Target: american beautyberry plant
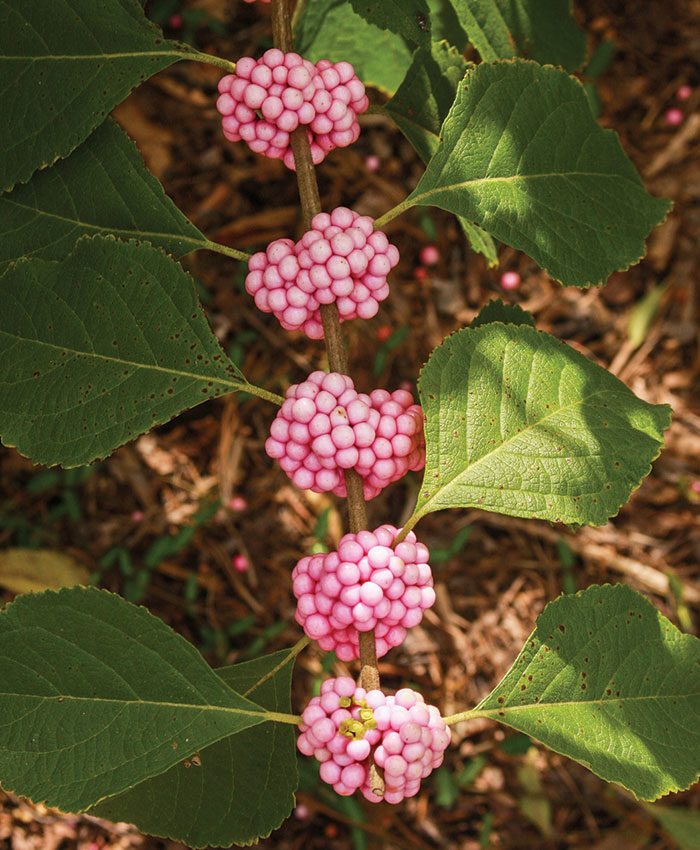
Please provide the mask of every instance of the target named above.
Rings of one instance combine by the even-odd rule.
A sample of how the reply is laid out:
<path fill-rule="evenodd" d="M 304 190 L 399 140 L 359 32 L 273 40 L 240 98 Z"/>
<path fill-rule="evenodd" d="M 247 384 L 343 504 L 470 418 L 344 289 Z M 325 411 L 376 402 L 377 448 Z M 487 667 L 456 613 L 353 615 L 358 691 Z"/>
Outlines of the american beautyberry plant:
<path fill-rule="evenodd" d="M 0 44 L 2 234 L 0 238 L 0 432 L 4 443 L 41 464 L 73 467 L 106 457 L 117 447 L 206 399 L 243 390 L 270 403 L 268 452 L 297 487 L 347 497 L 349 529 L 334 552 L 303 557 L 288 568 L 301 640 L 290 649 L 214 671 L 191 645 L 151 614 L 112 593 L 84 586 L 19 597 L 0 613 L 0 780 L 5 788 L 68 812 L 86 811 L 198 846 L 254 843 L 289 816 L 296 786 L 296 749 L 320 762 L 320 776 L 339 793 L 398 805 L 442 762 L 453 723 L 481 716 L 512 726 L 647 800 L 690 786 L 700 773 L 700 641 L 675 629 L 645 598 L 623 585 L 595 586 L 550 602 L 506 677 L 477 706 L 447 717 L 408 687 L 389 694 L 379 681 L 377 658 L 399 645 L 435 600 L 429 551 L 413 530 L 424 515 L 443 508 L 471 507 L 568 524 L 604 524 L 627 501 L 660 451 L 671 412 L 638 398 L 614 376 L 537 327 L 528 312 L 494 301 L 433 351 L 418 375 L 419 405 L 405 389 L 357 389 L 346 359 L 341 322 L 363 322 L 388 298 L 398 251 L 381 231 L 384 224 L 413 207 L 433 205 L 456 214 L 470 246 L 495 265 L 497 240 L 523 251 L 564 286 L 593 286 L 642 258 L 646 234 L 668 214 L 669 202 L 649 196 L 614 133 L 597 125 L 581 84 L 571 75 L 585 60 L 585 37 L 571 19 L 568 2 L 377 0 L 306 0 L 296 8 L 294 36 L 287 0 L 271 0 L 273 48 L 256 57 L 216 57 L 164 38 L 135 0 L 4 0 Z M 281 159 L 299 185 L 303 236 L 276 240 L 251 256 L 208 239 L 174 207 L 109 113 L 141 80 L 178 61 L 206 62 L 220 69 L 221 145 L 245 143 L 257 155 Z M 279 333 L 301 332 L 325 345 L 329 367 L 278 393 L 251 383 L 220 348 L 179 258 L 194 250 L 213 250 L 248 266 L 245 287 L 255 305 L 279 319 Z M 373 85 L 373 108 L 393 118 L 427 166 L 415 190 L 375 221 L 344 206 L 323 209 L 313 167 L 356 141 Z M 298 715 L 291 713 L 290 684 L 295 656 L 311 641 L 335 653 L 359 675 L 329 678 Z M 364 504 L 411 470 L 424 470 L 413 513 L 404 524 L 369 529 Z M 462 58 L 469 43 L 482 60 L 475 64 Z"/>

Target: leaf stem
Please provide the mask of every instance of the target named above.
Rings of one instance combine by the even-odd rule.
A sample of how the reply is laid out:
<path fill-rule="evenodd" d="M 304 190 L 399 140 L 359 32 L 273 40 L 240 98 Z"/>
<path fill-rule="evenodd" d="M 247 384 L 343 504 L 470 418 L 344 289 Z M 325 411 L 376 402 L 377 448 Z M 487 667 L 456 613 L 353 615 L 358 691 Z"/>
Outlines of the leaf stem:
<path fill-rule="evenodd" d="M 302 717 L 298 715 L 267 711 L 264 716 L 266 720 L 298 726 L 302 721 Z"/>
<path fill-rule="evenodd" d="M 405 539 L 407 535 L 419 521 L 420 516 L 414 513 L 406 522 L 392 543 L 392 548 L 394 548 Z"/>
<path fill-rule="evenodd" d="M 291 142 L 294 155 L 304 227 L 310 229 L 312 218 L 322 210 L 306 127 L 300 127 L 291 134 Z M 321 315 L 330 370 L 348 374 L 348 368 L 344 337 L 341 329 L 337 305 L 321 305 Z M 362 479 L 355 470 L 347 470 L 345 474 L 350 532 L 356 533 L 367 528 L 367 521 Z M 361 686 L 368 690 L 379 688 L 379 678 L 374 631 L 359 634 L 360 642 Z M 293 44 L 288 0 L 272 0 L 271 7 L 274 46 L 285 52 L 292 50 Z"/>
<path fill-rule="evenodd" d="M 383 215 L 375 220 L 374 225 L 375 230 L 380 229 L 386 224 L 414 205 L 413 200 L 409 197 L 391 209 Z"/>
<path fill-rule="evenodd" d="M 244 391 L 277 405 L 281 406 L 285 399 L 281 396 L 266 390 L 256 385 L 252 384 L 245 382 L 241 382 L 239 388 L 238 386 L 239 391 Z"/>
<path fill-rule="evenodd" d="M 182 59 L 188 59 L 202 63 L 209 64 L 219 68 L 229 73 L 234 73 L 236 65 L 232 62 L 214 55 L 199 51 L 192 47 L 181 42 L 175 42 L 178 50 L 182 55 Z"/>
<path fill-rule="evenodd" d="M 490 711 L 484 711 L 476 709 L 471 709 L 452 715 L 443 718 L 443 721 L 449 726 L 472 719 L 484 717 L 490 717 L 491 713 Z"/>
<path fill-rule="evenodd" d="M 252 255 L 234 248 L 229 247 L 211 240 L 206 239 L 204 243 L 201 247 L 209 250 L 214 251 L 232 258 L 247 263 L 250 259 Z"/>

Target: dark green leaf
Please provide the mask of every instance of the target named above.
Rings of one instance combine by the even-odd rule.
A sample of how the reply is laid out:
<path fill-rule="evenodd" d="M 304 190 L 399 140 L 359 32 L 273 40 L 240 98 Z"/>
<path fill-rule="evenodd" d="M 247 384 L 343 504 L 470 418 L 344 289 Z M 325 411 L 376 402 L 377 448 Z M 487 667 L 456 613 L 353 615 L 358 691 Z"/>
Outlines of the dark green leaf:
<path fill-rule="evenodd" d="M 566 285 L 584 286 L 604 282 L 612 271 L 625 269 L 643 257 L 648 230 L 663 219 L 671 206 L 667 200 L 649 197 L 614 133 L 602 129 L 593 119 L 582 85 L 562 71 L 521 60 L 480 65 L 468 72 L 441 130 L 442 141 L 414 192 L 408 198 L 405 206 L 433 204 L 476 222 L 497 239 L 529 254 L 552 276 Z"/>
<path fill-rule="evenodd" d="M 678 850 L 697 850 L 700 833 L 700 812 L 692 809 L 679 806 L 665 806 L 657 805 L 646 805 L 645 808 L 658 820 L 665 832 L 669 834 L 677 844 Z"/>
<path fill-rule="evenodd" d="M 429 46 L 430 42 L 429 10 L 426 0 L 351 0 L 352 5 L 355 12 L 380 29 L 392 32 L 402 37 L 411 46 L 421 45 Z"/>
<path fill-rule="evenodd" d="M 516 304 L 506 304 L 500 299 L 492 299 L 482 308 L 472 321 L 469 327 L 473 329 L 482 325 L 494 322 L 500 322 L 508 324 L 523 325 L 529 325 L 535 328 L 535 321 L 532 315 Z"/>
<path fill-rule="evenodd" d="M 451 0 L 458 20 L 484 61 L 489 62 L 519 56 L 535 60 L 541 64 L 559 65 L 571 71 L 578 69 L 584 63 L 586 52 L 586 36 L 575 24 L 571 14 L 571 0 L 549 0 L 545 3 L 540 0 Z"/>
<path fill-rule="evenodd" d="M 460 24 L 451 0 L 427 0 L 430 13 L 430 20 L 431 36 L 433 41 L 446 40 L 457 48 L 461 53 L 468 47 L 468 38 Z"/>
<path fill-rule="evenodd" d="M 83 810 L 152 776 L 156 776 L 207 745 L 268 719 L 264 709 L 230 689 L 209 667 L 193 646 L 148 612 L 107 591 L 80 587 L 20 596 L 0 613 L 0 779 L 5 789 L 71 812 Z"/>
<path fill-rule="evenodd" d="M 162 247 L 177 257 L 207 244 L 207 240 L 185 217 L 165 194 L 158 180 L 148 172 L 134 143 L 111 119 L 107 120 L 65 159 L 59 160 L 50 168 L 36 172 L 29 182 L 0 197 L 0 216 L 5 224 L 0 237 L 0 274 L 12 260 L 29 256 L 52 260 L 64 259 L 79 237 L 96 233 L 111 234 L 123 238 L 140 238 Z"/>
<path fill-rule="evenodd" d="M 479 716 L 487 716 L 534 737 L 552 749 L 584 764 L 603 779 L 619 783 L 640 798 L 650 800 L 688 787 L 700 777 L 700 639 L 682 633 L 655 609 L 648 600 L 625 585 L 593 586 L 572 596 L 564 596 L 547 605 L 515 663 L 498 686 L 475 710 Z"/>
<path fill-rule="evenodd" d="M 133 823 L 144 832 L 181 841 L 192 847 L 250 844 L 270 834 L 291 812 L 298 780 L 294 729 L 292 725 L 268 722 L 223 739 L 200 751 L 195 761 L 180 762 L 161 775 L 147 780 L 118 796 L 102 801 L 91 813 L 111 820 Z M 261 658 L 215 671 L 230 688 L 269 710 L 287 713 L 291 711 L 290 698 L 291 678 L 295 655 L 285 650 Z"/>
<path fill-rule="evenodd" d="M 182 58 L 184 54 L 175 44 L 164 39 L 156 26 L 147 20 L 137 0 L 2 0 L 3 22 L 0 28 L 0 109 L 3 119 L 0 125 L 0 192 L 27 180 L 35 170 L 52 164 L 57 158 L 65 157 L 101 123 L 112 108 L 127 96 L 132 89 L 148 77 Z"/>
<path fill-rule="evenodd" d="M 21 260 L 10 266 L 0 280 L 0 399 L 0 432 L 3 441 L 39 463 L 77 466 L 108 455 L 114 448 L 208 398 L 248 386 L 222 351 L 198 304 L 192 280 L 178 263 L 153 246 L 101 237 L 82 238 L 66 261 Z"/>
<path fill-rule="evenodd" d="M 671 419 L 668 405 L 651 405 L 635 396 L 619 379 L 555 338 L 525 325 L 492 323 L 456 332 L 434 350 L 419 378 L 419 391 L 426 422 L 426 467 L 414 518 L 442 508 L 476 507 L 509 515 L 578 524 L 601 525 L 623 505 L 649 471 L 662 446 L 663 432 Z"/>
<path fill-rule="evenodd" d="M 348 0 L 308 0 L 296 24 L 295 35 L 295 50 L 312 62 L 325 58 L 335 62 L 348 61 L 353 65 L 358 76 L 364 83 L 392 93 L 398 88 L 411 62 L 412 48 L 398 35 L 388 30 L 381 30 L 354 12 Z"/>

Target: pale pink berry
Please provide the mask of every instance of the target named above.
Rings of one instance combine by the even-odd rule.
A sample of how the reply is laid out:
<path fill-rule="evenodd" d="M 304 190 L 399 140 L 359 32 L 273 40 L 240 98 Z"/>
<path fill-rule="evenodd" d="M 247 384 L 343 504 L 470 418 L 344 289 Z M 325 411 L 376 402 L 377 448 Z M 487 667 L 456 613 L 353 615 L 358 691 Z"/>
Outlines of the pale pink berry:
<path fill-rule="evenodd" d="M 268 455 L 279 460 L 280 465 L 297 487 L 318 492 L 331 491 L 340 496 L 346 496 L 344 474 L 346 469 L 355 469 L 363 479 L 365 499 L 372 499 L 388 484 L 398 480 L 409 470 L 419 470 L 425 465 L 425 445 L 422 410 L 408 391 L 397 390 L 392 393 L 377 389 L 368 395 L 357 393 L 350 378 L 340 374 L 315 371 L 302 383 L 287 389 L 286 398 L 270 428 L 270 436 L 264 444 Z"/>
<path fill-rule="evenodd" d="M 244 511 L 247 507 L 247 501 L 242 497 L 232 497 L 229 503 L 229 506 L 232 511 L 239 512 Z"/>
<path fill-rule="evenodd" d="M 686 84 L 683 84 L 677 89 L 676 94 L 676 99 L 682 102 L 687 100 L 693 95 L 693 90 L 691 86 Z"/>
<path fill-rule="evenodd" d="M 323 681 L 321 695 L 312 698 L 303 713 L 297 745 L 302 754 L 315 757 L 321 763 L 320 777 L 341 795 L 348 796 L 358 790 L 371 802 L 384 801 L 395 804 L 418 793 L 421 780 L 442 764 L 445 750 L 451 740 L 451 732 L 435 706 L 426 705 L 421 694 L 408 688 L 401 689 L 394 695 L 386 695 L 380 690 L 365 691 L 348 676 Z M 375 794 L 370 787 L 370 758 L 386 784 L 383 798 Z"/>
<path fill-rule="evenodd" d="M 309 338 L 318 339 L 324 337 L 319 305 L 336 302 L 341 322 L 359 317 L 367 320 L 377 313 L 379 303 L 389 295 L 387 273 L 398 264 L 399 253 L 382 232 L 373 230 L 373 219 L 359 214 L 345 207 L 338 207 L 330 213 L 320 213 L 312 219 L 312 229 L 307 231 L 296 245 L 289 239 L 276 240 L 263 252 L 256 253 L 249 261 L 249 273 L 246 279 L 246 289 L 254 298 L 259 309 L 273 313 L 286 330 L 302 330 Z"/>
<path fill-rule="evenodd" d="M 247 557 L 242 554 L 234 556 L 232 562 L 235 569 L 240 572 L 245 572 L 249 567 L 249 561 Z"/>
<path fill-rule="evenodd" d="M 365 166 L 367 170 L 371 172 L 375 172 L 379 170 L 381 163 L 380 159 L 375 155 L 368 155 L 365 160 Z"/>
<path fill-rule="evenodd" d="M 428 549 L 410 532 L 394 551 L 391 547 L 398 531 L 393 525 L 382 525 L 373 532 L 349 533 L 342 538 L 337 551 L 301 558 L 292 572 L 293 590 L 298 602 L 295 618 L 309 636 L 327 651 L 334 650 L 342 662 L 359 658 L 359 632 L 374 629 L 378 658 L 403 641 L 407 629 L 420 623 L 424 611 L 433 605 L 435 598 Z"/>
<path fill-rule="evenodd" d="M 664 117 L 666 122 L 669 126 L 677 126 L 681 124 L 684 119 L 684 115 L 681 109 L 674 107 L 667 110 Z"/>
<path fill-rule="evenodd" d="M 271 158 L 280 159 L 291 169 L 296 169 L 289 135 L 299 126 L 306 126 L 314 164 L 319 164 L 332 149 L 349 145 L 357 139 L 360 129 L 357 116 L 368 109 L 369 102 L 363 85 L 348 62 L 334 64 L 327 60 L 321 60 L 315 65 L 295 53 L 284 53 L 274 48 L 265 52 L 259 60 L 243 56 L 236 64 L 236 74 L 227 75 L 220 81 L 217 108 L 222 115 L 222 126 L 225 137 L 231 141 L 244 140 L 252 150 Z"/>
<path fill-rule="evenodd" d="M 500 284 L 502 288 L 508 291 L 517 289 L 521 282 L 521 278 L 518 272 L 513 271 L 509 271 L 502 274 L 500 280 Z"/>
<path fill-rule="evenodd" d="M 420 252 L 419 258 L 422 265 L 427 266 L 435 266 L 439 261 L 439 251 L 435 245 L 430 244 L 423 247 Z"/>

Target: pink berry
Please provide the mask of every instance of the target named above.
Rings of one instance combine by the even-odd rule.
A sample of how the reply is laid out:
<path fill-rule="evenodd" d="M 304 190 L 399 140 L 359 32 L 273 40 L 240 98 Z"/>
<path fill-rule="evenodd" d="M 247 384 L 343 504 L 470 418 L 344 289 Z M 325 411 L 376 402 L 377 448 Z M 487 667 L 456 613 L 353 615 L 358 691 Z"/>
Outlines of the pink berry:
<path fill-rule="evenodd" d="M 344 797 L 359 789 L 368 801 L 378 802 L 382 799 L 371 790 L 369 778 L 370 757 L 383 775 L 385 786 L 384 801 L 394 804 L 418 793 L 421 780 L 442 764 L 444 752 L 451 739 L 451 733 L 436 707 L 426 705 L 422 695 L 405 687 L 394 696 L 375 690 L 367 692 L 347 676 L 323 682 L 321 696 L 313 697 L 303 712 L 297 747 L 303 754 L 316 757 L 321 763 L 320 777 Z"/>
<path fill-rule="evenodd" d="M 685 84 L 680 86 L 676 92 L 676 99 L 681 102 L 687 100 L 691 97 L 693 93 L 693 88 L 689 85 Z"/>
<path fill-rule="evenodd" d="M 229 506 L 232 511 L 239 512 L 244 511 L 247 507 L 247 502 L 244 498 L 240 497 L 234 497 L 229 501 Z"/>
<path fill-rule="evenodd" d="M 422 282 L 426 280 L 428 276 L 428 272 L 426 268 L 422 266 L 419 266 L 414 269 L 414 277 L 417 281 Z"/>
<path fill-rule="evenodd" d="M 500 280 L 500 284 L 502 288 L 509 291 L 517 289 L 521 282 L 521 278 L 518 272 L 513 271 L 509 271 L 502 274 Z"/>
<path fill-rule="evenodd" d="M 382 325 L 377 328 L 376 335 L 377 339 L 381 342 L 387 341 L 391 336 L 393 332 L 390 325 Z"/>
<path fill-rule="evenodd" d="M 368 171 L 373 172 L 378 171 L 381 165 L 380 159 L 375 155 L 368 155 L 365 160 L 365 166 Z"/>
<path fill-rule="evenodd" d="M 143 512 L 139 510 L 136 510 L 131 513 L 131 518 L 133 522 L 139 523 L 143 520 L 144 516 Z"/>
<path fill-rule="evenodd" d="M 667 110 L 664 117 L 666 122 L 669 126 L 677 126 L 681 124 L 684 119 L 684 115 L 681 109 L 674 107 Z"/>
<path fill-rule="evenodd" d="M 182 27 L 183 23 L 183 19 L 181 15 L 177 14 L 173 14 L 169 19 L 168 23 L 170 27 L 174 29 L 178 29 Z"/>
<path fill-rule="evenodd" d="M 295 244 L 289 239 L 277 240 L 251 258 L 245 287 L 260 309 L 274 314 L 286 330 L 301 330 L 312 339 L 323 338 L 320 304 L 337 303 L 341 322 L 358 317 L 370 318 L 377 313 L 379 303 L 389 295 L 386 275 L 399 261 L 398 251 L 381 231 L 373 231 L 373 220 L 344 207 L 338 207 L 329 214 L 321 213 L 314 217 L 311 229 Z"/>
<path fill-rule="evenodd" d="M 316 371 L 304 382 L 287 389 L 286 398 L 270 428 L 270 435 L 265 445 L 268 455 L 279 460 L 281 467 L 298 487 L 319 492 L 331 491 L 340 496 L 346 496 L 344 471 L 353 467 L 363 478 L 365 499 L 372 499 L 387 485 L 398 480 L 409 470 L 420 470 L 425 464 L 425 446 L 422 411 L 419 405 L 413 403 L 413 396 L 404 390 L 398 390 L 391 394 L 384 390 L 376 390 L 368 395 L 357 393 L 350 377 L 338 374 Z"/>
<path fill-rule="evenodd" d="M 392 525 L 382 525 L 373 532 L 349 533 L 341 539 L 338 551 L 301 558 L 292 573 L 293 591 L 298 601 L 296 619 L 308 635 L 327 651 L 334 650 L 343 662 L 359 658 L 359 632 L 374 628 L 378 658 L 403 641 L 406 629 L 419 623 L 425 610 L 434 603 L 435 597 L 427 547 L 417 541 L 414 533 L 410 532 L 394 551 L 389 547 L 399 531 Z"/>
<path fill-rule="evenodd" d="M 695 480 L 691 482 L 690 487 L 691 491 L 695 492 L 696 493 L 700 493 L 700 480 Z"/>
<path fill-rule="evenodd" d="M 435 266 L 439 261 L 439 253 L 437 247 L 434 245 L 430 244 L 425 246 L 421 249 L 419 257 L 420 261 L 423 266 Z"/>
<path fill-rule="evenodd" d="M 242 554 L 234 556 L 232 563 L 235 569 L 240 572 L 245 572 L 249 567 L 249 561 L 247 557 Z"/>
<path fill-rule="evenodd" d="M 357 116 L 368 109 L 369 102 L 363 85 L 348 62 L 332 63 L 324 59 L 314 65 L 297 54 L 270 49 L 258 61 L 243 56 L 236 64 L 236 74 L 226 76 L 226 97 L 218 97 L 217 108 L 223 117 L 222 124 L 225 137 L 231 141 L 244 140 L 252 150 L 272 158 L 280 159 L 291 169 L 296 169 L 289 136 L 298 126 L 307 126 L 313 162 L 317 164 L 335 147 L 345 147 L 356 140 L 360 131 Z"/>

